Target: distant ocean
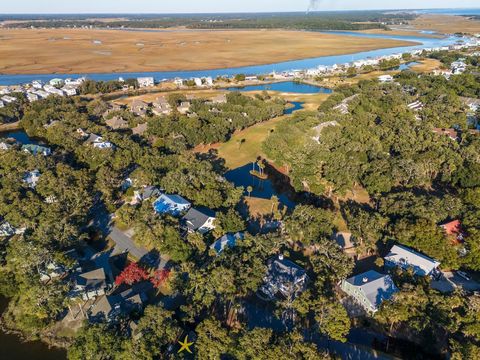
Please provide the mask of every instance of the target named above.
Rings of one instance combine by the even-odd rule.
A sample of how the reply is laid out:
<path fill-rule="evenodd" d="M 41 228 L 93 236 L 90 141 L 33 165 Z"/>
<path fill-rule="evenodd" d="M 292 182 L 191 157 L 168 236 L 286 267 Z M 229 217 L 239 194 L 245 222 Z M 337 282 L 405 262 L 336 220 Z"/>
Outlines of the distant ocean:
<path fill-rule="evenodd" d="M 480 8 L 476 8 L 478 9 L 433 9 L 419 10 L 415 10 L 415 12 L 420 13 L 436 14 L 453 15 L 480 15 Z"/>

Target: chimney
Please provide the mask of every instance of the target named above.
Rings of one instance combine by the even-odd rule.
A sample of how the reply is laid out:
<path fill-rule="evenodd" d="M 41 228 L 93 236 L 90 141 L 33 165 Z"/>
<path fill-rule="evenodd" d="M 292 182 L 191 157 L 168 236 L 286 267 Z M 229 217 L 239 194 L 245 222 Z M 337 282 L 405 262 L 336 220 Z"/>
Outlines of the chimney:
<path fill-rule="evenodd" d="M 279 260 L 283 260 L 284 259 L 284 255 L 283 254 L 279 254 L 278 256 Z"/>
<path fill-rule="evenodd" d="M 368 282 L 368 278 L 367 277 L 363 277 L 362 281 L 363 283 L 367 283 Z"/>

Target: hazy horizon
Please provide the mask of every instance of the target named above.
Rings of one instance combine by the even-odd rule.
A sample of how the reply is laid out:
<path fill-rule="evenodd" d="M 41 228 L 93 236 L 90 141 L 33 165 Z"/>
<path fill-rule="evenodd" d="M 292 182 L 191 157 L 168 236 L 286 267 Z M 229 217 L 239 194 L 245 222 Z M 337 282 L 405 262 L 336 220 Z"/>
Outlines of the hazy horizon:
<path fill-rule="evenodd" d="M 405 0 L 397 2 L 393 5 L 387 4 L 382 0 L 366 0 L 360 4 L 354 0 L 295 0 L 245 0 L 240 3 L 232 3 L 219 0 L 204 0 L 200 2 L 195 0 L 162 0 L 161 3 L 153 0 L 138 0 L 134 2 L 127 0 L 85 0 L 81 2 L 72 2 L 61 0 L 17 0 L 19 1 L 2 4 L 1 15 L 31 15 L 84 14 L 113 14 L 117 15 L 134 14 L 183 14 L 264 13 L 303 12 L 308 10 L 317 12 L 340 11 L 351 11 L 374 10 L 382 11 L 403 10 L 445 10 L 480 9 L 479 5 L 477 0 L 460 0 L 456 2 L 456 6 L 452 7 L 450 2 L 446 0 Z"/>

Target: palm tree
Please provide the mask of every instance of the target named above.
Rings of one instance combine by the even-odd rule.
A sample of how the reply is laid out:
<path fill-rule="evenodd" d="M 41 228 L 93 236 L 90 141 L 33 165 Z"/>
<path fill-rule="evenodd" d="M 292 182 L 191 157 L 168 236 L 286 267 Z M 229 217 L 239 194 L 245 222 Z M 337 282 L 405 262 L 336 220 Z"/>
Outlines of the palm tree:
<path fill-rule="evenodd" d="M 251 197 L 251 193 L 253 190 L 252 186 L 248 186 L 246 190 L 248 192 L 248 196 Z"/>

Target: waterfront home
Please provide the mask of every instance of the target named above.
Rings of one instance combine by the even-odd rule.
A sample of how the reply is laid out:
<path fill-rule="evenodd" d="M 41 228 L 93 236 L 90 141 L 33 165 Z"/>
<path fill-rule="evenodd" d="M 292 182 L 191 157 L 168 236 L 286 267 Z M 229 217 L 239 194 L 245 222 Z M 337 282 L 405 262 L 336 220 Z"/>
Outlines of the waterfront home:
<path fill-rule="evenodd" d="M 13 103 L 17 101 L 17 98 L 12 96 L 6 95 L 1 98 L 1 99 L 3 102 L 8 104 Z"/>
<path fill-rule="evenodd" d="M 32 93 L 37 95 L 39 98 L 44 99 L 51 95 L 47 92 L 41 89 L 39 89 L 32 92 Z"/>
<path fill-rule="evenodd" d="M 379 82 L 384 83 L 394 82 L 392 81 L 394 80 L 393 77 L 391 75 L 382 75 L 378 77 Z"/>
<path fill-rule="evenodd" d="M 39 96 L 37 94 L 29 92 L 27 92 L 26 95 L 28 101 L 30 102 L 34 102 L 39 100 Z"/>
<path fill-rule="evenodd" d="M 160 214 L 169 214 L 173 216 L 178 216 L 182 213 L 186 211 L 191 208 L 191 203 L 179 195 L 169 194 L 163 194 L 156 199 L 153 205 L 156 212 Z"/>
<path fill-rule="evenodd" d="M 106 125 L 113 130 L 127 129 L 129 126 L 128 122 L 125 120 L 120 116 L 113 116 L 112 118 L 105 121 Z"/>
<path fill-rule="evenodd" d="M 143 124 L 138 124 L 136 127 L 132 128 L 132 131 L 133 135 L 143 135 L 146 131 L 148 127 L 147 123 L 141 123 Z"/>
<path fill-rule="evenodd" d="M 388 275 L 381 274 L 373 270 L 371 270 L 342 281 L 340 286 L 343 291 L 354 299 L 363 309 L 369 313 L 375 313 L 379 308 L 382 302 L 386 300 L 390 300 L 398 290 L 390 276 Z"/>
<path fill-rule="evenodd" d="M 25 152 L 27 152 L 33 155 L 40 155 L 47 156 L 51 155 L 52 152 L 50 148 L 38 145 L 32 144 L 24 144 L 26 145 L 22 145 L 21 149 Z"/>
<path fill-rule="evenodd" d="M 43 82 L 39 80 L 33 80 L 31 84 L 33 88 L 38 89 L 42 89 L 43 87 Z"/>
<path fill-rule="evenodd" d="M 203 83 L 201 79 L 199 78 L 195 78 L 193 79 L 195 86 L 199 87 L 203 86 Z"/>
<path fill-rule="evenodd" d="M 149 107 L 150 106 L 146 103 L 142 101 L 137 99 L 138 100 L 134 100 L 131 105 L 131 109 L 132 113 L 138 116 L 145 116 Z"/>
<path fill-rule="evenodd" d="M 90 309 L 88 313 L 89 320 L 92 322 L 114 322 L 136 311 L 141 311 L 148 300 L 147 292 L 149 292 L 152 288 L 152 284 L 148 281 L 135 284 L 129 289 L 125 290 L 118 294 L 101 296 Z"/>
<path fill-rule="evenodd" d="M 35 169 L 35 170 L 25 173 L 24 177 L 23 178 L 23 182 L 29 187 L 33 189 L 35 188 L 39 180 L 41 175 L 38 169 Z"/>
<path fill-rule="evenodd" d="M 69 86 L 65 86 L 61 88 L 61 92 L 62 91 L 68 96 L 73 96 L 77 95 L 77 89 L 75 87 Z"/>
<path fill-rule="evenodd" d="M 264 283 L 257 292 L 257 295 L 262 299 L 270 301 L 275 299 L 279 295 L 287 299 L 292 300 L 307 289 L 308 277 L 305 270 L 293 262 L 285 258 L 280 254 L 278 257 L 272 258 L 268 261 L 267 267 L 268 267 L 267 273 L 264 279 Z"/>
<path fill-rule="evenodd" d="M 205 84 L 208 86 L 213 86 L 213 81 L 212 77 L 206 77 L 205 79 L 204 77 Z"/>
<path fill-rule="evenodd" d="M 1 143 L 0 141 L 0 150 L 8 150 L 13 146 L 7 143 L 2 141 Z"/>
<path fill-rule="evenodd" d="M 435 276 L 438 272 L 439 262 L 425 255 L 419 253 L 409 248 L 402 245 L 394 245 L 388 254 L 384 258 L 384 265 L 389 268 L 398 267 L 405 270 L 412 269 L 415 275 L 424 276 Z"/>
<path fill-rule="evenodd" d="M 104 295 L 108 287 L 107 284 L 107 280 L 105 272 L 103 268 L 98 268 L 91 271 L 86 272 L 77 274 L 74 279 L 74 287 L 70 294 L 70 297 L 81 297 L 86 300 L 94 299 L 99 296 Z"/>
<path fill-rule="evenodd" d="M 61 90 L 56 88 L 56 87 L 49 85 L 45 85 L 44 88 L 44 90 L 48 93 L 53 95 L 64 96 L 64 92 Z"/>
<path fill-rule="evenodd" d="M 152 77 L 140 77 L 136 79 L 140 88 L 149 87 L 153 87 L 154 85 L 154 78 Z"/>
<path fill-rule="evenodd" d="M 213 250 L 217 253 L 217 255 L 221 254 L 225 248 L 233 248 L 239 240 L 243 240 L 245 236 L 243 232 L 238 232 L 236 233 L 229 233 L 224 235 L 215 241 L 210 247 Z"/>
<path fill-rule="evenodd" d="M 183 79 L 179 78 L 175 78 L 174 80 L 174 84 L 178 87 L 184 86 L 183 85 Z"/>
<path fill-rule="evenodd" d="M 214 223 L 216 219 L 215 212 L 207 208 L 203 207 L 197 208 L 190 208 L 186 215 L 182 219 L 183 224 L 188 232 L 198 232 L 204 234 L 214 229 L 215 225 Z"/>
<path fill-rule="evenodd" d="M 453 220 L 439 225 L 442 227 L 445 232 L 446 235 L 451 238 L 454 239 L 454 242 L 459 243 L 463 243 L 464 241 L 465 235 L 462 229 L 461 223 L 460 220 Z"/>
<path fill-rule="evenodd" d="M 64 82 L 63 80 L 58 78 L 54 78 L 49 81 L 49 85 L 57 87 L 55 86 L 61 86 L 65 83 Z"/>
<path fill-rule="evenodd" d="M 114 147 L 114 145 L 110 142 L 106 141 L 105 142 L 101 136 L 94 134 L 90 134 L 88 138 L 85 141 L 86 144 L 91 144 L 94 148 L 105 149 L 110 149 Z"/>

